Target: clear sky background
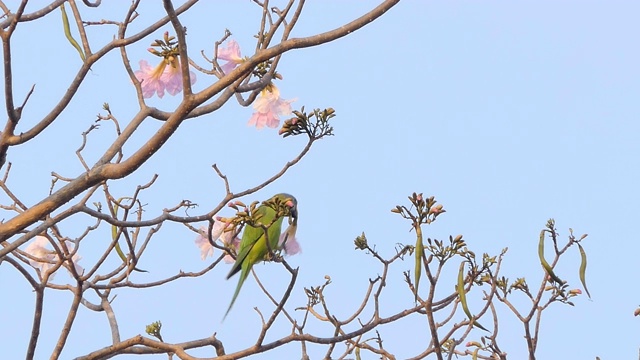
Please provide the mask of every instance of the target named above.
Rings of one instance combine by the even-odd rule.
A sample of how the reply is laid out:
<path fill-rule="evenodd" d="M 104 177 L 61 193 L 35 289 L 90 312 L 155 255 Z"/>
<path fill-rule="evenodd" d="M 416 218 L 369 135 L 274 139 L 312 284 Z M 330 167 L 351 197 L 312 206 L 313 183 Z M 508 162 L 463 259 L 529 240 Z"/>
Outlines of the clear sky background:
<path fill-rule="evenodd" d="M 640 300 L 635 284 L 639 250 L 637 235 L 640 170 L 638 135 L 640 108 L 639 2 L 626 1 L 427 2 L 403 1 L 380 19 L 345 38 L 317 48 L 296 50 L 284 56 L 278 70 L 285 80 L 276 82 L 284 98 L 297 98 L 295 106 L 336 108 L 335 136 L 319 141 L 304 159 L 276 183 L 243 200 L 248 203 L 285 191 L 298 197 L 300 217 L 298 236 L 304 252 L 287 260 L 300 268 L 299 279 L 287 309 L 306 305 L 303 287 L 321 285 L 326 274 L 334 280 L 325 293 L 337 316 L 347 316 L 357 307 L 369 281 L 382 270 L 370 256 L 354 249 L 353 239 L 363 231 L 384 256 L 393 255 L 395 243 L 415 243 L 408 223 L 389 211 L 414 191 L 435 196 L 448 212 L 425 230 L 428 237 L 441 239 L 462 233 L 473 252 L 495 254 L 508 247 L 501 274 L 511 279 L 524 276 L 536 290 L 543 273 L 536 254 L 538 233 L 551 216 L 564 240 L 571 226 L 577 234 L 589 233 L 583 244 L 589 256 L 587 280 L 593 299 L 575 297 L 575 308 L 557 303 L 544 312 L 538 352 L 539 359 L 636 359 L 640 321 L 632 315 Z M 303 148 L 303 138 L 280 138 L 275 130 L 246 127 L 252 110 L 232 102 L 216 113 L 186 122 L 169 142 L 131 178 L 113 183 L 111 192 L 124 197 L 156 173 L 160 176 L 155 186 L 143 195 L 148 218 L 186 198 L 201 205 L 192 214 L 208 212 L 224 194 L 224 186 L 210 167 L 215 162 L 229 178 L 234 193 L 256 185 L 277 171 Z M 272 308 L 250 277 L 226 322 L 220 323 L 238 279 L 224 280 L 229 267 L 223 264 L 201 278 L 185 280 L 146 291 L 118 290 L 113 306 L 120 321 L 123 340 L 142 332 L 147 324 L 161 319 L 165 342 L 181 342 L 217 333 L 229 353 L 251 345 L 261 323 L 254 306 L 269 314 Z M 26 204 L 33 205 L 49 192 L 51 171 L 71 177 L 82 171 L 74 153 L 105 101 L 123 126 L 137 110 L 134 90 L 115 51 L 94 67 L 75 100 L 41 139 L 10 150 L 8 160 L 14 163 L 8 184 Z M 77 53 L 64 38 L 59 12 L 44 19 L 19 26 L 14 40 L 15 92 L 18 97 L 37 84 L 18 131 L 26 131 L 56 104 L 81 64 Z M 260 12 L 252 2 L 206 1 L 181 18 L 188 31 L 190 55 L 201 65 L 200 49 L 211 56 L 214 43 L 228 27 L 246 55 L 251 55 Z M 207 266 L 193 242 L 196 235 L 180 225 L 167 225 L 154 239 L 139 266 L 151 272 L 131 275 L 136 282 L 149 282 L 183 271 L 197 271 Z M 6 359 L 23 358 L 31 326 L 34 297 L 25 280 L 5 263 L 0 268 L 2 322 L 0 344 Z M 367 12 L 375 2 L 337 1 L 309 1 L 293 37 L 300 37 L 330 30 Z M 108 345 L 111 338 L 105 316 L 81 308 L 62 358 L 73 358 Z M 386 348 L 400 359 L 419 354 L 429 339 L 425 319 L 416 317 L 379 329 Z M 67 313 L 71 296 L 50 290 L 47 294 L 37 359 L 48 358 Z M 395 266 L 382 299 L 384 316 L 413 305 L 412 296 L 403 281 L 402 271 L 413 269 L 412 260 Z M 522 327 L 499 303 L 501 345 L 512 360 L 524 358 L 526 351 Z M 90 135 L 85 157 L 92 164 L 114 138 L 113 128 L 107 122 Z M 88 267 L 111 238 L 106 225 L 81 244 L 82 264 Z M 129 3 L 109 2 L 95 10 L 82 8 L 85 20 L 122 19 Z M 286 273 L 279 265 L 256 265 L 259 275 L 277 295 L 285 288 Z M 578 288 L 578 249 L 573 249 L 558 266 L 558 274 Z M 158 62 L 145 48 L 171 27 L 167 26 L 128 50 L 135 70 L 140 59 Z M 163 13 L 160 2 L 145 2 L 131 31 L 148 26 Z M 78 236 L 92 221 L 79 215 L 60 226 L 69 237 Z M 111 40 L 116 29 L 105 26 L 88 29 L 94 48 Z M 299 345 L 293 344 L 256 357 L 267 359 L 299 357 Z M 149 99 L 149 104 L 171 111 L 180 98 Z M 449 281 L 441 284 L 443 294 L 453 290 L 458 262 L 449 265 Z M 267 336 L 267 342 L 287 334 L 291 328 L 281 321 Z M 161 125 L 150 118 L 137 140 L 140 144 Z M 331 336 L 331 328 L 316 324 L 308 327 L 315 336 Z M 199 73 L 195 92 L 216 80 Z M 324 347 L 310 345 L 311 358 L 321 358 Z M 71 279 L 61 271 L 54 280 L 63 284 Z M 191 352 L 198 356 L 214 356 L 210 349 Z M 108 261 L 114 266 L 120 261 L 114 254 Z"/>

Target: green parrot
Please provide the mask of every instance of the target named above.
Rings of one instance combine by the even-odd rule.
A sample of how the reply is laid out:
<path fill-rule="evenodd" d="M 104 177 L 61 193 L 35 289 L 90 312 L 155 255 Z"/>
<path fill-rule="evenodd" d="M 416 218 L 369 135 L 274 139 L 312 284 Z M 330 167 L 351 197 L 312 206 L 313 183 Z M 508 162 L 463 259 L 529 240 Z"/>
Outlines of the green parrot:
<path fill-rule="evenodd" d="M 263 260 L 269 253 L 269 248 L 273 251 L 283 247 L 287 240 L 294 237 L 297 226 L 297 200 L 291 195 L 284 193 L 279 193 L 266 202 L 272 202 L 277 199 L 289 208 L 289 223 L 284 240 L 279 245 L 282 223 L 285 216 L 281 216 L 276 219 L 277 212 L 269 206 L 265 205 L 265 202 L 257 208 L 256 214 L 261 216 L 257 225 L 268 226 L 265 237 L 265 230 L 260 226 L 256 227 L 246 224 L 240 244 L 236 260 L 227 277 L 227 280 L 237 273 L 241 272 L 237 286 L 227 311 L 223 319 L 227 316 L 233 305 L 245 280 L 248 276 L 253 265 Z M 269 242 L 267 245 L 267 238 Z"/>

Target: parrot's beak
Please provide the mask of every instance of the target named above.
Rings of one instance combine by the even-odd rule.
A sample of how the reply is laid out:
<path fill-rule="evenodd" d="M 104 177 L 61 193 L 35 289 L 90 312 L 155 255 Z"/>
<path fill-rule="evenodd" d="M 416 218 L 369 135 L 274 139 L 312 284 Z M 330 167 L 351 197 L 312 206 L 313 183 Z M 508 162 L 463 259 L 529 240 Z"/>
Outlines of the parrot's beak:
<path fill-rule="evenodd" d="M 285 231 L 284 238 L 281 245 L 283 247 L 290 238 L 295 238 L 297 228 L 298 212 L 297 207 L 297 203 L 294 198 L 287 203 L 289 206 L 289 214 L 288 221 L 289 225 Z"/>
<path fill-rule="evenodd" d="M 288 198 L 285 204 L 289 207 L 289 217 L 288 221 L 290 225 L 292 224 L 297 225 L 297 220 L 298 216 L 297 205 L 295 198 Z"/>

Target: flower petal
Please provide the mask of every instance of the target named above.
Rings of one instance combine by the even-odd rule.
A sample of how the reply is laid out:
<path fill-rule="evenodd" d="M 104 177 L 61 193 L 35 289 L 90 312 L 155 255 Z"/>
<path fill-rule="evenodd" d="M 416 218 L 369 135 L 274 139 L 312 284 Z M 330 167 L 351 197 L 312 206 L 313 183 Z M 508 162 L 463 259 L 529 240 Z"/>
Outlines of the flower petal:
<path fill-rule="evenodd" d="M 217 52 L 217 56 L 218 60 L 222 60 L 229 61 L 221 66 L 222 71 L 226 74 L 232 71 L 238 65 L 244 61 L 241 56 L 240 48 L 238 44 L 235 40 L 230 40 L 226 47 L 219 47 Z"/>

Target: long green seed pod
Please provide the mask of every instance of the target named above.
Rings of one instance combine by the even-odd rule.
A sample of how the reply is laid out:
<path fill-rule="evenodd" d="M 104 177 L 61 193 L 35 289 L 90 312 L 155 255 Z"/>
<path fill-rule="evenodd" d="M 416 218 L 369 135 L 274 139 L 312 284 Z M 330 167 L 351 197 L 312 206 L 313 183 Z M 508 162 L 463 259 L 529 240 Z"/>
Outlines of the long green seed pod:
<path fill-rule="evenodd" d="M 473 323 L 473 325 L 485 331 L 489 331 L 479 323 L 475 321 L 468 307 L 466 299 L 466 295 L 464 287 L 464 266 L 465 262 L 461 262 L 460 266 L 457 285 L 456 287 L 458 295 L 459 296 L 461 305 L 464 312 Z"/>
<path fill-rule="evenodd" d="M 83 62 L 85 61 L 85 57 L 84 53 L 82 49 L 75 39 L 73 38 L 70 30 L 70 26 L 69 22 L 64 5 L 65 4 L 61 4 L 60 7 L 62 15 L 63 27 L 65 35 L 67 39 L 70 43 L 78 52 Z"/>
<path fill-rule="evenodd" d="M 591 298 L 591 297 L 586 284 L 586 277 L 585 272 L 586 274 L 587 261 L 587 257 L 586 253 L 581 245 L 578 242 L 578 246 L 581 256 L 581 263 L 579 271 L 579 274 L 580 280 L 589 298 Z"/>
<path fill-rule="evenodd" d="M 553 280 L 559 284 L 561 285 L 565 282 L 559 278 L 553 271 L 553 270 L 547 261 L 545 260 L 544 255 L 544 241 L 545 239 L 544 234 L 546 230 L 542 230 L 540 234 L 539 246 L 538 247 L 538 252 L 541 264 L 547 273 L 551 278 Z"/>
<path fill-rule="evenodd" d="M 117 226 L 113 225 L 112 226 L 112 239 L 117 242 L 115 244 L 115 249 L 120 258 L 121 258 L 126 265 L 127 262 L 127 258 L 123 251 L 122 250 L 117 239 L 118 237 L 118 230 Z M 117 217 L 119 206 L 118 204 L 122 201 L 126 199 L 132 199 L 129 197 L 122 197 L 118 199 L 118 200 L 114 205 L 114 217 L 118 218 Z M 133 271 L 142 272 L 147 272 L 149 271 L 139 269 L 135 267 L 134 267 Z"/>

